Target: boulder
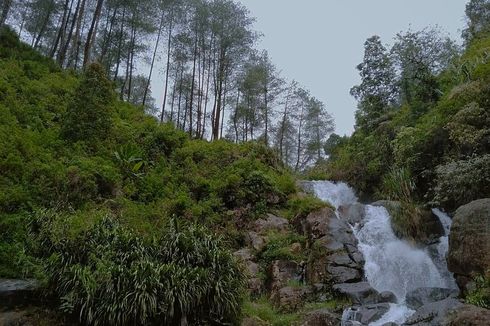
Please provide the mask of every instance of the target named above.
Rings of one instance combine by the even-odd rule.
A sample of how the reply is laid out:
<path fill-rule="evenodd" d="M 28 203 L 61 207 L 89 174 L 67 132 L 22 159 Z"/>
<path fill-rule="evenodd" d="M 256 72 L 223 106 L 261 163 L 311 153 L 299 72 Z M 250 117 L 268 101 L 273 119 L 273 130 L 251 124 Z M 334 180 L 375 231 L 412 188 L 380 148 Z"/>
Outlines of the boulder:
<path fill-rule="evenodd" d="M 444 322 L 443 321 L 443 326 L 458 326 L 462 325 L 469 326 L 473 326 L 490 325 L 490 310 L 482 308 L 472 305 L 464 305 L 449 313 Z"/>
<path fill-rule="evenodd" d="M 409 317 L 405 323 L 405 325 L 430 326 L 438 326 L 442 325 L 451 311 L 461 307 L 463 304 L 459 300 L 452 298 L 448 298 L 443 300 L 426 304 L 417 309 L 415 313 L 410 317 Z"/>
<path fill-rule="evenodd" d="M 250 231 L 246 233 L 245 237 L 245 241 L 246 245 L 251 247 L 252 248 L 257 251 L 261 251 L 266 245 L 266 238 L 252 231 Z"/>
<path fill-rule="evenodd" d="M 260 234 L 264 234 L 268 232 L 269 231 L 275 231 L 282 232 L 287 231 L 289 227 L 289 223 L 288 220 L 271 214 L 267 214 L 267 216 L 265 219 L 261 219 L 257 220 L 254 224 L 254 231 Z"/>
<path fill-rule="evenodd" d="M 0 325 L 3 326 L 34 326 L 27 317 L 25 312 L 21 311 L 9 311 L 5 312 L 0 312 Z"/>
<path fill-rule="evenodd" d="M 233 255 L 238 259 L 243 262 L 250 261 L 254 260 L 254 256 L 252 250 L 249 248 L 243 248 L 239 250 L 234 252 Z"/>
<path fill-rule="evenodd" d="M 360 270 L 354 268 L 339 266 L 335 266 L 328 263 L 326 270 L 329 277 L 334 283 L 339 283 L 356 282 L 362 280 L 362 274 Z"/>
<path fill-rule="evenodd" d="M 252 250 L 248 248 L 244 248 L 235 252 L 234 256 L 238 258 L 243 264 L 247 273 L 248 279 L 248 289 L 253 296 L 262 294 L 263 285 L 263 281 L 259 276 L 260 268 L 258 264 L 253 261 L 255 258 L 252 253 Z"/>
<path fill-rule="evenodd" d="M 272 294 L 271 299 L 279 310 L 285 312 L 292 312 L 296 311 L 302 307 L 307 300 L 308 296 L 314 291 L 309 287 L 295 287 L 288 286 L 280 289 L 276 292 Z"/>
<path fill-rule="evenodd" d="M 387 303 L 379 303 L 381 304 L 376 304 L 359 306 L 353 307 L 348 310 L 344 315 L 347 321 L 344 325 L 367 325 L 378 320 L 390 309 L 390 305 Z"/>
<path fill-rule="evenodd" d="M 353 226 L 356 224 L 360 224 L 363 220 L 365 216 L 365 205 L 358 203 L 342 206 L 338 207 L 338 211 L 340 218 L 346 221 L 351 225 Z"/>
<path fill-rule="evenodd" d="M 295 281 L 300 282 L 303 278 L 303 269 L 300 265 L 296 263 L 291 261 L 287 261 L 277 260 L 272 263 L 268 271 L 268 278 L 270 281 L 268 287 L 272 294 L 287 285 L 289 281 Z"/>
<path fill-rule="evenodd" d="M 454 216 L 449 237 L 448 266 L 449 270 L 455 274 L 456 281 L 462 290 L 466 292 L 466 286 L 475 274 L 483 274 L 490 269 L 490 198 L 474 201 L 457 209 Z"/>
<path fill-rule="evenodd" d="M 426 304 L 434 302 L 443 300 L 447 298 L 457 298 L 459 294 L 459 291 L 454 289 L 436 288 L 419 288 L 406 294 L 406 303 L 409 308 L 415 310 L 421 307 Z"/>
<path fill-rule="evenodd" d="M 0 299 L 1 307 L 6 307 L 25 306 L 30 304 L 38 298 L 39 298 L 38 292 L 40 288 L 39 283 L 35 280 L 20 280 L 4 279 L 0 279 Z"/>
<path fill-rule="evenodd" d="M 333 313 L 326 309 L 319 309 L 321 310 L 316 310 L 308 313 L 303 320 L 302 326 L 341 326 L 341 316 L 337 314 Z"/>
<path fill-rule="evenodd" d="M 309 214 L 306 218 L 301 220 L 299 224 L 301 229 L 302 233 L 306 235 L 311 242 L 315 241 L 315 240 L 325 236 L 325 235 L 329 234 L 329 222 L 336 217 L 335 211 L 330 207 L 326 207 L 319 210 L 317 210 Z"/>
<path fill-rule="evenodd" d="M 350 298 L 354 304 L 362 305 L 366 304 L 389 303 L 394 303 L 397 301 L 395 295 L 390 292 L 386 292 L 380 293 L 376 290 L 370 286 L 368 282 L 360 282 L 358 283 L 351 283 L 337 284 L 333 286 L 333 290 Z"/>

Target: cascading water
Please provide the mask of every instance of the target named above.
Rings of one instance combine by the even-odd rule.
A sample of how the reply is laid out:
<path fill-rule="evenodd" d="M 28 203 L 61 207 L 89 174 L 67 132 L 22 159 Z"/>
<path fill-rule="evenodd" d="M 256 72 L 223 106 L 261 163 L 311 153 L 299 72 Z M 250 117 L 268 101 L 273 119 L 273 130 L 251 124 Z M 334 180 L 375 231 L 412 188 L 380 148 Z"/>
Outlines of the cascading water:
<path fill-rule="evenodd" d="M 437 267 L 427 250 L 416 248 L 407 242 L 397 238 L 392 230 L 389 212 L 383 207 L 377 207 L 366 205 L 364 219 L 361 224 L 352 225 L 354 233 L 359 242 L 358 247 L 365 257 L 365 264 L 364 269 L 367 280 L 373 288 L 380 292 L 387 291 L 394 293 L 398 300 L 398 304 L 391 304 L 390 309 L 380 320 L 369 324 L 375 326 L 390 322 L 401 324 L 414 312 L 405 305 L 405 298 L 407 293 L 421 287 L 437 287 L 446 288 L 453 287 L 454 281 L 445 264 L 445 256 L 447 252 L 447 237 L 451 221 L 448 216 L 437 210 L 433 211 L 440 219 L 447 233 L 440 239 L 437 252 L 441 263 Z M 357 198 L 351 188 L 344 183 L 334 183 L 326 181 L 317 181 L 311 183 L 313 190 L 317 197 L 334 205 L 337 209 L 341 206 L 357 203 Z M 345 311 L 343 318 L 352 317 L 350 311 Z"/>

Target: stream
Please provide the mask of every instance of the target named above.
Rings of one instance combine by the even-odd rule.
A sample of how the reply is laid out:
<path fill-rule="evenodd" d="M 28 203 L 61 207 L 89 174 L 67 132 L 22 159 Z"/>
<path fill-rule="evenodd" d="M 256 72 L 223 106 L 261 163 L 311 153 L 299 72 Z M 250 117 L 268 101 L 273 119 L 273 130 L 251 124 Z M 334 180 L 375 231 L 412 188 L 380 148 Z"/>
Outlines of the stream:
<path fill-rule="evenodd" d="M 392 229 L 390 221 L 391 217 L 385 208 L 365 205 L 365 216 L 361 222 L 351 226 L 359 243 L 358 248 L 363 254 L 365 258 L 364 274 L 370 285 L 379 292 L 389 291 L 395 294 L 398 302 L 390 305 L 390 309 L 378 320 L 369 324 L 373 326 L 380 326 L 390 322 L 401 325 L 415 312 L 407 307 L 405 301 L 407 293 L 416 289 L 425 287 L 438 288 L 456 288 L 455 282 L 447 267 L 445 258 L 448 250 L 448 236 L 451 223 L 451 219 L 440 210 L 434 209 L 433 213 L 439 218 L 446 233 L 433 245 L 424 248 L 416 247 L 412 244 L 396 237 Z M 330 203 L 337 209 L 341 206 L 359 203 L 352 188 L 344 183 L 335 183 L 327 181 L 313 181 L 311 185 L 316 196 L 320 199 Z M 342 325 L 361 325 L 356 323 L 356 309 L 350 308 L 345 310 L 342 319 Z"/>

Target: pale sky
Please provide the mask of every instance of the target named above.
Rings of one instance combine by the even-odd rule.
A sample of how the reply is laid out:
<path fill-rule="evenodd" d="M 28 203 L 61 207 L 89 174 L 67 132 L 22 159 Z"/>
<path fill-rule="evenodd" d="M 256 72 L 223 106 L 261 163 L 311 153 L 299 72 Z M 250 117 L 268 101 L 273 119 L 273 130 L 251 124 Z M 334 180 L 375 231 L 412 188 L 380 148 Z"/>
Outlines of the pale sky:
<path fill-rule="evenodd" d="M 349 93 L 350 88 L 360 81 L 355 66 L 362 61 L 364 40 L 373 35 L 379 35 L 385 43 L 389 44 L 397 32 L 407 30 L 410 26 L 414 31 L 425 27 L 437 25 L 450 34 L 453 39 L 460 41 L 461 31 L 465 26 L 464 13 L 466 0 L 240 0 L 250 11 L 252 16 L 256 17 L 255 29 L 264 34 L 258 48 L 267 50 L 276 66 L 288 80 L 296 80 L 316 97 L 326 103 L 329 112 L 334 116 L 339 134 L 350 134 L 353 130 L 356 103 Z"/>

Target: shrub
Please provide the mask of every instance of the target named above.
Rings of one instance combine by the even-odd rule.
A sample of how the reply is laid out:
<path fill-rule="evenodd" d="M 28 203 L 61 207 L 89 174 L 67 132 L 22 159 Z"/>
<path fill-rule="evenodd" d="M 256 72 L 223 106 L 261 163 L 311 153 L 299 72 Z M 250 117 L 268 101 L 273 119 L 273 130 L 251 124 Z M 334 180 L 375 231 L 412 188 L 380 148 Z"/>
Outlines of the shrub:
<path fill-rule="evenodd" d="M 73 142 L 82 141 L 99 141 L 105 139 L 109 133 L 112 125 L 111 114 L 111 107 L 115 100 L 115 96 L 111 82 L 107 79 L 103 67 L 95 63 L 88 66 L 83 76 L 81 83 L 76 92 L 74 100 L 69 107 L 64 119 L 62 134 L 67 139 Z"/>
<path fill-rule="evenodd" d="M 392 168 L 388 174 L 384 176 L 382 184 L 383 193 L 387 198 L 391 200 L 410 201 L 415 188 L 415 184 L 412 179 L 409 171 L 405 168 Z"/>
<path fill-rule="evenodd" d="M 434 191 L 435 195 L 434 201 L 443 207 L 451 210 L 474 200 L 490 196 L 490 154 L 479 156 L 464 160 L 451 162 L 437 167 L 436 172 L 437 174 L 436 183 Z"/>
<path fill-rule="evenodd" d="M 486 276 L 480 275 L 474 278 L 475 286 L 466 296 L 466 302 L 486 309 L 490 309 L 490 271 L 488 271 Z"/>
<path fill-rule="evenodd" d="M 105 218 L 75 234 L 65 237 L 61 236 L 65 231 L 53 225 L 59 224 L 59 218 L 69 225 L 70 217 L 46 212 L 37 216 L 33 225 L 33 233 L 40 245 L 40 251 L 47 258 L 47 270 L 52 288 L 60 298 L 62 310 L 75 316 L 83 323 L 96 325 L 157 324 L 178 324 L 184 320 L 191 324 L 199 322 L 216 323 L 228 323 L 237 321 L 240 311 L 244 276 L 232 254 L 222 248 L 220 239 L 216 239 L 202 227 L 192 226 L 182 231 L 174 222 L 157 240 L 145 241 L 110 218 Z"/>

